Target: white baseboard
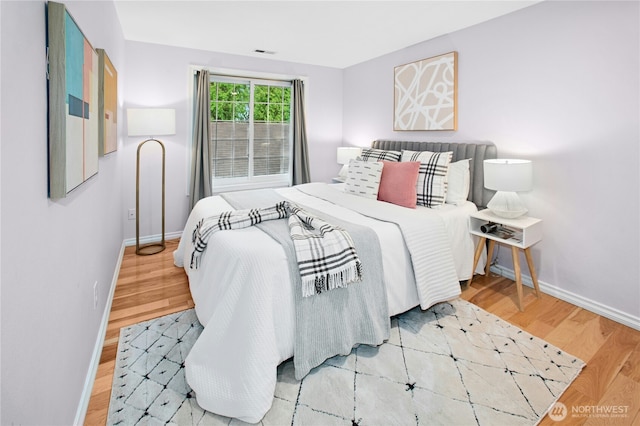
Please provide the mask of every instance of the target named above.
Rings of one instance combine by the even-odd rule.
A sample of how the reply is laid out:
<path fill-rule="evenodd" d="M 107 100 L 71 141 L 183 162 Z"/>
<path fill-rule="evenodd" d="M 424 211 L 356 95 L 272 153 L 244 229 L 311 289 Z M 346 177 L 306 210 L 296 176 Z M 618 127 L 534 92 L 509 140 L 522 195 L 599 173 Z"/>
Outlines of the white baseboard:
<path fill-rule="evenodd" d="M 124 254 L 125 246 L 123 241 L 112 278 L 109 294 L 104 309 L 100 326 L 97 335 L 92 356 L 80 401 L 74 422 L 74 426 L 82 426 L 85 419 L 92 391 L 99 365 L 105 338 L 116 285 Z"/>
<path fill-rule="evenodd" d="M 161 241 L 163 235 L 159 234 L 154 235 L 146 236 L 140 238 L 140 244 L 145 244 L 157 242 Z M 167 240 L 180 238 L 182 235 L 182 231 L 176 231 L 178 232 L 165 233 L 165 241 Z M 136 246 L 136 238 L 125 239 L 124 242 L 125 246 Z"/>
<path fill-rule="evenodd" d="M 542 292 L 550 295 L 605 317 L 637 330 L 640 330 L 640 318 L 621 311 L 568 291 L 538 280 L 539 287 Z M 501 265 L 495 265 L 491 267 L 491 271 L 515 281 L 515 275 L 514 271 Z M 522 283 L 533 288 L 533 283 L 530 276 L 522 274 Z"/>

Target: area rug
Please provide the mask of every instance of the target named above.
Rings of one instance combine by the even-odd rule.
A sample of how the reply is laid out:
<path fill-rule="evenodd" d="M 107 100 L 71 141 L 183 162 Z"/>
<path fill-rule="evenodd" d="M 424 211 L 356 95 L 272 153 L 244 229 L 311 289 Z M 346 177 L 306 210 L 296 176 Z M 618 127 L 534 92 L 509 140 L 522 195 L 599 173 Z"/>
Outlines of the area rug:
<path fill-rule="evenodd" d="M 417 308 L 392 319 L 391 339 L 380 347 L 358 346 L 349 355 L 330 358 L 300 381 L 295 380 L 292 360 L 278 367 L 278 381 L 272 407 L 260 423 L 266 425 L 318 425 L 341 424 L 350 425 L 536 425 L 585 366 L 585 362 L 467 302 L 459 299 L 436 305 L 425 312 Z M 183 361 L 202 329 L 192 309 L 121 329 L 107 425 L 163 424 L 178 425 L 225 425 L 243 423 L 202 410 L 185 380 Z"/>

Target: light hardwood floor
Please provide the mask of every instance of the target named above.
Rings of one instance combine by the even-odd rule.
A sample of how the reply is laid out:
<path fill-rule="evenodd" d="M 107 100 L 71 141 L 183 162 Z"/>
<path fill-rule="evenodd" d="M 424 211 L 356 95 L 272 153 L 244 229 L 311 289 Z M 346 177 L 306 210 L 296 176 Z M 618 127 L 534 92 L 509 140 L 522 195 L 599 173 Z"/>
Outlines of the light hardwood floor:
<path fill-rule="evenodd" d="M 507 278 L 493 275 L 489 277 L 476 277 L 470 286 L 463 286 L 462 297 L 486 310 L 584 360 L 588 365 L 560 399 L 568 408 L 569 414 L 564 421 L 557 423 L 547 417 L 541 421 L 540 425 L 576 425 L 587 424 L 640 425 L 640 332 L 548 295 L 537 300 L 532 289 L 525 287 L 524 312 L 518 311 L 515 283 Z M 102 425 L 106 423 L 119 331 L 121 327 L 193 307 L 184 270 L 173 265 L 172 253 L 177 246 L 178 240 L 167 241 L 167 248 L 161 253 L 150 256 L 136 256 L 134 247 L 128 247 L 125 251 L 115 292 L 104 346 L 85 421 L 85 425 Z M 603 410 L 614 406 L 626 412 L 624 417 L 573 417 L 572 410 L 580 410 L 582 415 L 588 410 Z"/>

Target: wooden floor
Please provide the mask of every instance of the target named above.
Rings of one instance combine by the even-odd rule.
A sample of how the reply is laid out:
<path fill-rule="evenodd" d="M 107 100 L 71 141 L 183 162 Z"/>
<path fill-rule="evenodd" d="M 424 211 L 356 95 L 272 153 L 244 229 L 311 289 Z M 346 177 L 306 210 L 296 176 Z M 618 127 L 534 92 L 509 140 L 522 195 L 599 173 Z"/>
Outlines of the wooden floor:
<path fill-rule="evenodd" d="M 516 308 L 517 295 L 514 281 L 494 275 L 487 277 L 476 277 L 471 286 L 463 286 L 462 297 L 486 310 L 582 359 L 588 365 L 560 399 L 568 408 L 568 415 L 561 425 L 602 424 L 625 425 L 640 425 L 640 332 L 548 295 L 537 300 L 532 290 L 525 286 L 524 313 Z M 124 326 L 193 307 L 184 270 L 173 265 L 172 253 L 177 246 L 177 240 L 168 241 L 166 251 L 150 256 L 136 256 L 134 247 L 128 247 L 125 251 L 116 288 L 103 350 L 85 421 L 85 425 L 102 425 L 106 423 L 119 331 Z M 616 409 L 623 417 L 598 417 L 584 413 Z M 539 424 L 550 425 L 557 423 L 547 417 Z M 579 417 L 574 417 L 572 410 L 580 411 Z"/>

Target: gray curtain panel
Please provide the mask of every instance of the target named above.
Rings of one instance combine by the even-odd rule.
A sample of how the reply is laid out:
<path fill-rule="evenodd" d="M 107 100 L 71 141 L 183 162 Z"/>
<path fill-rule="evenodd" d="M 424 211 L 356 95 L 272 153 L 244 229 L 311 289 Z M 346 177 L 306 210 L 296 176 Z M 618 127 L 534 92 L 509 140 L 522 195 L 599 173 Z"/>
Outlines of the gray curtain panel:
<path fill-rule="evenodd" d="M 192 147 L 190 202 L 191 210 L 199 200 L 212 195 L 212 169 L 209 150 L 210 146 L 210 92 L 209 88 L 210 82 L 210 74 L 208 70 L 197 71 L 196 78 L 196 98 L 194 112 L 194 125 Z"/>
<path fill-rule="evenodd" d="M 294 102 L 292 119 L 293 123 L 293 179 L 292 183 L 296 185 L 310 182 L 308 147 L 306 131 L 304 107 L 304 87 L 302 81 L 297 79 L 293 81 L 293 92 Z"/>

